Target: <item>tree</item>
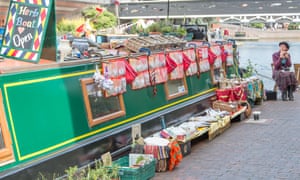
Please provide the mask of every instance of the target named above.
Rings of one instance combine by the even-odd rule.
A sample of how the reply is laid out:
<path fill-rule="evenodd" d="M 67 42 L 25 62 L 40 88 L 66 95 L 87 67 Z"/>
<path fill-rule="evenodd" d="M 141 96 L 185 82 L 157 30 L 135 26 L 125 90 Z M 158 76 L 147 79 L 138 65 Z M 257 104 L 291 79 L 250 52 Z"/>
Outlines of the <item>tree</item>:
<path fill-rule="evenodd" d="M 86 19 L 90 19 L 90 21 L 94 28 L 97 29 L 108 28 L 116 26 L 117 22 L 117 20 L 116 16 L 112 13 L 108 11 L 104 10 L 101 12 L 97 11 L 95 7 L 91 7 L 84 9 L 81 13 L 84 18 Z"/>

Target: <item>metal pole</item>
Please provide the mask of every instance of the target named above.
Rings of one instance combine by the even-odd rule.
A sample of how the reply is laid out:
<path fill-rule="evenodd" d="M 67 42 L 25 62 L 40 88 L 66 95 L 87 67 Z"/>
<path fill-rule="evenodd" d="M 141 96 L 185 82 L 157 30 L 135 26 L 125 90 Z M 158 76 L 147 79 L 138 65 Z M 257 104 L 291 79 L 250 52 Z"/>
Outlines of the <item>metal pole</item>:
<path fill-rule="evenodd" d="M 117 22 L 118 28 L 120 26 L 120 22 L 119 13 L 119 5 L 115 4 L 115 13 L 117 18 Z"/>
<path fill-rule="evenodd" d="M 167 7 L 167 21 L 169 24 L 169 17 L 170 9 L 169 4 L 170 6 L 170 1 L 168 0 Z"/>

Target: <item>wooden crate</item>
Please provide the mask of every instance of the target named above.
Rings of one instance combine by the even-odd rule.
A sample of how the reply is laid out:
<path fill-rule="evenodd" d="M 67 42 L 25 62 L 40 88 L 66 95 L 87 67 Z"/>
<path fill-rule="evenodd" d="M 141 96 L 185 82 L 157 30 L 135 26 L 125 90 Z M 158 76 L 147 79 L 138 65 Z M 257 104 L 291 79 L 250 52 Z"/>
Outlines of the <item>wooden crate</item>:
<path fill-rule="evenodd" d="M 231 113 L 234 112 L 238 111 L 238 105 L 237 103 L 233 103 L 225 102 L 217 100 L 218 101 L 214 101 L 212 105 L 213 109 L 218 109 L 222 111 L 227 111 Z"/>
<path fill-rule="evenodd" d="M 215 137 L 219 135 L 220 131 L 219 133 L 220 125 L 219 127 L 219 122 L 214 122 L 213 124 L 212 122 L 209 128 L 208 135 L 209 140 L 211 140 L 215 138 Z"/>

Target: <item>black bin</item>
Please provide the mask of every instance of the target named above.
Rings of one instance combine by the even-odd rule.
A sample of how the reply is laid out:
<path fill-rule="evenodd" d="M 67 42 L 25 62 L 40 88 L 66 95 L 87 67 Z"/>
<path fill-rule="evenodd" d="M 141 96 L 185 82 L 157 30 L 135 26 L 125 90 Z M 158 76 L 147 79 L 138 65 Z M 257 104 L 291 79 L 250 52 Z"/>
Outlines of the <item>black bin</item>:
<path fill-rule="evenodd" d="M 188 142 L 182 143 L 180 142 L 179 144 L 181 151 L 183 157 L 184 157 L 190 154 L 191 152 L 191 141 L 186 141 Z"/>
<path fill-rule="evenodd" d="M 267 90 L 266 93 L 266 100 L 277 100 L 277 93 L 278 92 L 274 91 Z"/>

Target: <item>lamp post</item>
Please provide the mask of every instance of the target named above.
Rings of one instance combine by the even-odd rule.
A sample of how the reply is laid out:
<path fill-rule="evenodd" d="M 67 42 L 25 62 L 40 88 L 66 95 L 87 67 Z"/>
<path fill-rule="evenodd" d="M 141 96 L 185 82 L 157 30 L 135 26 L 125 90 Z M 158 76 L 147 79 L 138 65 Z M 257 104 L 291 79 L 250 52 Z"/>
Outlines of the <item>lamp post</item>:
<path fill-rule="evenodd" d="M 170 0 L 168 0 L 167 3 L 167 21 L 169 24 L 169 20 L 170 6 Z"/>

